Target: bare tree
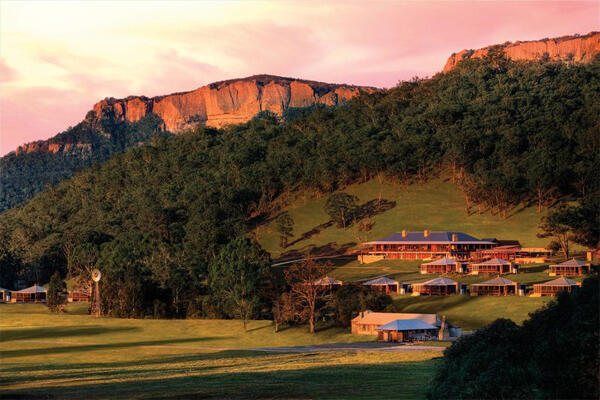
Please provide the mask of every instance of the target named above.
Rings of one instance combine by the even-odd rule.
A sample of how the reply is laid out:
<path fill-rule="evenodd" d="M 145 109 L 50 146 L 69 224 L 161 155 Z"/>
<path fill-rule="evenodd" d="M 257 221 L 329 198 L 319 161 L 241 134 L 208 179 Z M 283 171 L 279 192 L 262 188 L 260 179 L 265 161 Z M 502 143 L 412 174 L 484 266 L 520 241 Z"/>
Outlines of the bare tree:
<path fill-rule="evenodd" d="M 296 305 L 298 318 L 308 321 L 310 333 L 314 333 L 316 316 L 330 298 L 331 290 L 329 286 L 317 283 L 317 281 L 325 275 L 330 267 L 328 264 L 322 264 L 317 262 L 309 255 L 299 264 L 292 265 L 285 272 L 285 278 Z"/>
<path fill-rule="evenodd" d="M 285 323 L 296 320 L 298 315 L 297 304 L 292 293 L 290 292 L 283 292 L 273 300 L 273 305 L 272 309 L 273 319 L 276 334 L 280 330 L 280 326 Z"/>

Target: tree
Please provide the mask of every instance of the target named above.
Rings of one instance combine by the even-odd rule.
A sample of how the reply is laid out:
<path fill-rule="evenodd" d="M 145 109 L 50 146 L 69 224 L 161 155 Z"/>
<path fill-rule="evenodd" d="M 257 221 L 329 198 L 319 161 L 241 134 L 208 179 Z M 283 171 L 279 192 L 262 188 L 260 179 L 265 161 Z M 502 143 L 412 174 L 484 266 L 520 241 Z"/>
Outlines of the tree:
<path fill-rule="evenodd" d="M 235 315 L 242 319 L 244 330 L 247 330 L 247 321 L 252 316 L 255 309 L 263 297 L 262 291 L 269 277 L 270 269 L 270 255 L 263 250 L 257 242 L 245 237 L 238 237 L 223 247 L 216 258 L 209 266 L 208 284 L 212 294 L 216 297 L 232 307 Z"/>
<path fill-rule="evenodd" d="M 500 319 L 470 335 L 461 337 L 445 351 L 428 394 L 429 399 L 471 399 L 475 398 L 548 399 L 598 399 L 600 394 L 598 379 L 600 372 L 598 329 L 600 323 L 598 309 L 600 285 L 597 277 L 585 279 L 581 287 L 569 293 L 561 293 L 556 299 L 531 315 L 520 327 L 510 320 Z"/>
<path fill-rule="evenodd" d="M 503 399 L 534 398 L 526 364 L 528 356 L 527 348 L 523 346 L 518 326 L 513 321 L 506 319 L 499 319 L 486 327 L 478 330 L 474 334 L 461 337 L 449 348 L 445 351 L 443 360 L 435 375 L 428 397 L 432 399 Z"/>
<path fill-rule="evenodd" d="M 287 268 L 284 274 L 287 283 L 290 288 L 291 294 L 297 305 L 298 317 L 302 320 L 309 321 L 309 333 L 315 333 L 315 324 L 316 316 L 327 303 L 330 298 L 331 289 L 328 286 L 316 284 L 317 280 L 323 277 L 329 269 L 329 265 L 316 262 L 311 256 L 306 256 L 306 258 L 300 263 Z"/>
<path fill-rule="evenodd" d="M 0 287 L 6 288 L 9 287 L 13 287 L 16 282 L 18 275 L 23 272 L 23 263 L 17 252 L 0 245 Z"/>
<path fill-rule="evenodd" d="M 342 227 L 346 230 L 348 223 L 352 221 L 355 212 L 357 208 L 358 197 L 342 192 L 338 192 L 329 197 L 325 204 L 325 211 L 338 227 Z"/>
<path fill-rule="evenodd" d="M 64 305 L 65 301 L 64 295 L 66 290 L 66 285 L 59 272 L 57 270 L 52 276 L 48 286 L 47 293 L 47 305 L 50 311 L 55 312 L 61 311 Z"/>
<path fill-rule="evenodd" d="M 589 247 L 593 247 L 597 246 L 600 240 L 600 207 L 595 201 L 585 200 L 581 205 L 573 206 L 563 206 L 550 212 L 547 216 L 542 218 L 540 225 L 541 232 L 538 237 L 554 237 L 554 245 L 559 247 L 567 260 L 569 256 L 570 241 Z"/>
<path fill-rule="evenodd" d="M 578 223 L 578 213 L 576 208 L 572 206 L 563 206 L 540 219 L 541 221 L 539 227 L 543 231 L 536 236 L 543 238 L 551 237 L 555 240 L 553 242 L 560 248 L 564 255 L 565 259 L 569 258 L 570 241 L 573 240 L 572 227 Z"/>
<path fill-rule="evenodd" d="M 276 333 L 279 332 L 281 324 L 295 320 L 298 314 L 296 307 L 297 303 L 294 299 L 292 292 L 284 292 L 279 294 L 273 301 L 272 311 L 273 319 L 274 324 Z"/>
<path fill-rule="evenodd" d="M 283 248 L 287 247 L 288 243 L 288 239 L 293 236 L 293 231 L 294 221 L 290 214 L 286 211 L 278 215 L 278 216 L 275 220 L 275 227 L 280 236 L 280 247 Z"/>

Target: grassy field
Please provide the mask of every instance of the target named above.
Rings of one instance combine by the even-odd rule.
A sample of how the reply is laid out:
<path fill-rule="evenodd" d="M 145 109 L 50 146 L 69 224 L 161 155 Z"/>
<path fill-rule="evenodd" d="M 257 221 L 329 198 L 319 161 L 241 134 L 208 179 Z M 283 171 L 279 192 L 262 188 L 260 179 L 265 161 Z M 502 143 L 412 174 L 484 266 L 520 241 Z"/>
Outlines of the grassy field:
<path fill-rule="evenodd" d="M 489 237 L 520 240 L 523 245 L 533 247 L 548 245 L 548 240 L 536 237 L 540 215 L 536 211 L 534 207 L 521 207 L 512 211 L 506 220 L 485 210 L 480 213 L 475 206 L 471 211 L 471 215 L 466 214 L 464 197 L 457 186 L 444 179 L 435 179 L 424 184 L 402 185 L 385 182 L 380 183 L 376 180 L 349 186 L 343 191 L 357 196 L 361 204 L 380 198 L 389 202 L 395 202 L 395 206 L 373 217 L 375 224 L 370 234 L 366 237 L 358 232 L 356 226 L 351 227 L 346 230 L 327 225 L 329 218 L 323 210 L 326 198 L 299 197 L 288 209 L 294 220 L 294 237 L 289 240 L 291 245 L 284 249 L 280 249 L 278 235 L 269 226 L 261 235 L 260 242 L 275 258 L 289 253 L 311 249 L 326 251 L 356 247 L 357 243 L 366 239 L 374 240 L 402 230 L 424 230 L 461 231 L 480 238 Z"/>
<path fill-rule="evenodd" d="M 328 328 L 310 336 L 305 327 L 290 328 L 276 334 L 270 321 L 252 321 L 245 333 L 240 322 L 227 320 L 138 320 L 88 317 L 85 304 L 69 305 L 66 314 L 52 315 L 42 305 L 0 305 L 0 394 L 17 398 L 384 398 L 422 398 L 437 362 L 433 352 L 419 351 L 407 353 L 374 352 L 296 353 L 270 353 L 251 350 L 255 348 L 373 341 L 372 337 L 351 335 L 348 329 Z M 463 231 L 478 237 L 494 237 L 519 240 L 526 246 L 542 246 L 547 242 L 536 237 L 539 215 L 531 208 L 517 210 L 506 220 L 486 212 L 467 216 L 461 194 L 455 186 L 443 180 L 435 180 L 423 185 L 401 186 L 373 181 L 349 187 L 344 191 L 357 195 L 363 204 L 380 196 L 395 206 L 373 217 L 374 227 L 368 238 L 359 234 L 355 227 L 344 230 L 330 225 L 323 209 L 325 199 L 301 198 L 288 208 L 295 221 L 295 236 L 284 251 L 278 247 L 278 236 L 268 228 L 261 232 L 261 244 L 276 257 L 288 255 L 311 249 L 324 253 L 353 248 L 361 241 L 375 239 L 403 229 L 414 230 L 430 229 Z M 394 304 L 399 312 L 437 313 L 465 330 L 477 329 L 501 317 L 510 318 L 518 323 L 547 302 L 549 298 L 452 296 L 444 297 L 415 297 L 394 295 Z M 362 266 L 354 259 L 334 260 L 330 275 L 344 281 L 358 281 L 384 275 L 409 283 L 425 281 L 434 276 L 418 274 L 418 261 L 385 260 Z M 545 265 L 525 265 L 518 275 L 507 275 L 509 279 L 529 284 L 550 280 Z M 489 279 L 485 276 L 450 276 L 459 282 L 470 284 Z"/>
<path fill-rule="evenodd" d="M 290 329 L 274 334 L 270 321 L 252 321 L 249 332 L 244 332 L 239 321 L 191 320 L 176 321 L 93 318 L 85 315 L 85 305 L 70 305 L 66 314 L 52 315 L 41 305 L 1 305 L 0 310 L 0 393 L 3 398 L 199 398 L 396 398 L 422 398 L 437 361 L 433 358 L 436 353 L 421 351 L 402 353 L 376 352 L 346 352 L 301 354 L 291 353 L 269 353 L 234 349 L 371 340 L 367 337 L 354 336 L 341 329 L 327 329 L 315 335 L 308 334 L 304 328 Z"/>

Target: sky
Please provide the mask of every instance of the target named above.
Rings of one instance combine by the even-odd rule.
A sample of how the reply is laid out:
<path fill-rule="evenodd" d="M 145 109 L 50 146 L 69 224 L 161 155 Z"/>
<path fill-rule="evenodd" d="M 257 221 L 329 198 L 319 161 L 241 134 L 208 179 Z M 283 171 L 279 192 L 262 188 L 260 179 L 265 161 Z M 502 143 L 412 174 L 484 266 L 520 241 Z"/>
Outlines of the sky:
<path fill-rule="evenodd" d="M 0 156 L 12 151 L 20 144 L 50 137 L 79 122 L 96 102 L 106 97 L 152 96 L 190 90 L 215 81 L 264 73 L 329 82 L 392 88 L 399 80 L 430 76 L 440 71 L 451 53 L 509 41 L 538 39 L 600 30 L 600 1 L 342 1 L 148 1 L 48 1 L 0 0 Z"/>

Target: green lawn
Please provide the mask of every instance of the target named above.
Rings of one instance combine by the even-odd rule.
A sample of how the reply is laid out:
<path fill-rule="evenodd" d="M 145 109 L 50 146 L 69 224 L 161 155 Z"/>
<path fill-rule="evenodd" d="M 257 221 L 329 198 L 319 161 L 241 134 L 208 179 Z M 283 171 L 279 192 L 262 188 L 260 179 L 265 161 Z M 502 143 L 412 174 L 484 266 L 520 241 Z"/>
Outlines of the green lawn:
<path fill-rule="evenodd" d="M 512 211 L 506 220 L 483 209 L 481 213 L 475 206 L 467 216 L 463 194 L 455 185 L 444 179 L 434 179 L 424 184 L 402 185 L 385 182 L 381 184 L 376 180 L 349 186 L 343 191 L 357 196 L 362 204 L 379 198 L 396 203 L 394 207 L 372 218 L 375 224 L 371 233 L 366 237 L 358 232 L 356 226 L 351 227 L 346 230 L 331 226 L 321 229 L 317 228 L 330 221 L 323 209 L 327 197 L 316 198 L 305 195 L 298 198 L 287 208 L 294 220 L 294 237 L 288 242 L 293 243 L 285 249 L 280 249 L 278 236 L 269 225 L 259 232 L 261 245 L 275 257 L 294 251 L 303 251 L 315 248 L 324 252 L 355 247 L 360 241 L 377 239 L 402 230 L 423 230 L 462 231 L 479 238 L 492 237 L 507 239 L 519 239 L 524 246 L 536 247 L 547 245 L 548 239 L 536 238 L 540 216 L 533 207 L 520 207 Z"/>
<path fill-rule="evenodd" d="M 240 351 L 234 349 L 373 340 L 369 337 L 351 335 L 342 329 L 328 329 L 311 336 L 304 328 L 287 329 L 275 335 L 270 321 L 251 321 L 249 332 L 244 333 L 240 321 L 201 320 L 141 320 L 102 318 L 97 319 L 84 314 L 86 305 L 70 305 L 65 314 L 50 314 L 43 305 L 1 305 L 0 310 L 0 395 L 24 398 L 244 398 L 386 398 L 422 398 L 435 365 L 434 353 L 425 351 L 402 353 L 376 352 L 345 352 L 305 354 Z"/>

